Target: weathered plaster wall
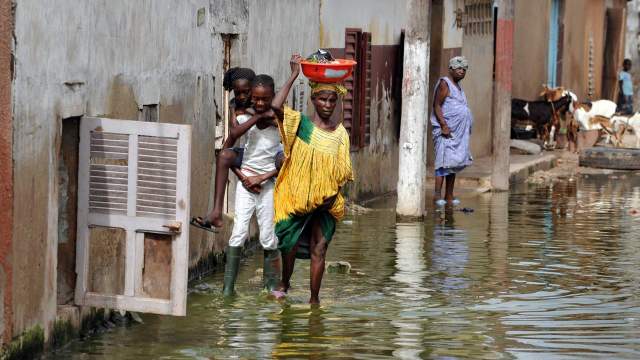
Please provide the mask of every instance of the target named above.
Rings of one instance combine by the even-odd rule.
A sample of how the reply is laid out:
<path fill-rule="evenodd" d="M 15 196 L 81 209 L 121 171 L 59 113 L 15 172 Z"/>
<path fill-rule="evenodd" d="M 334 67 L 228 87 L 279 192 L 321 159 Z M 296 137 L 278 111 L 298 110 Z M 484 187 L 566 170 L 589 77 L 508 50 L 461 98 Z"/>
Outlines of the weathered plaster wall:
<path fill-rule="evenodd" d="M 489 156 L 492 151 L 492 103 L 493 81 L 493 37 L 491 33 L 490 35 L 465 35 L 462 53 L 469 61 L 469 69 L 465 78 L 460 84 L 465 92 L 474 120 L 470 143 L 471 143 L 471 152 L 474 157 Z"/>
<path fill-rule="evenodd" d="M 12 12 L 12 1 L 4 1 L 0 2 L 0 215 L 0 305 L 0 344 L 8 343 L 12 336 L 12 250 L 13 192 L 12 141 L 12 87 L 13 67 L 12 60 L 14 20 Z"/>
<path fill-rule="evenodd" d="M 456 25 L 456 11 L 460 10 L 464 11 L 464 0 L 443 0 L 443 11 L 441 15 L 442 19 L 442 48 L 447 49 L 462 47 L 464 29 Z M 432 32 L 431 37 L 435 36 Z"/>
<path fill-rule="evenodd" d="M 346 2 L 331 0 L 322 0 L 320 10 L 321 46 L 330 49 L 336 57 L 344 57 L 345 33 L 346 28 L 359 28 L 364 32 L 372 33 L 370 121 L 369 126 L 370 141 L 367 146 L 351 153 L 356 180 L 348 186 L 347 193 L 353 199 L 362 199 L 397 190 L 398 154 L 397 149 L 400 117 L 398 96 L 401 74 L 401 56 L 398 52 L 402 28 L 406 25 L 406 17 L 407 0 L 388 2 L 359 0 Z"/>
<path fill-rule="evenodd" d="M 65 222 L 66 214 L 60 214 L 59 182 L 64 182 L 57 171 L 61 163 L 62 119 L 77 116 L 97 116 L 134 120 L 140 119 L 142 106 L 159 104 L 159 122 L 186 123 L 192 126 L 191 214 L 202 215 L 212 207 L 212 176 L 214 172 L 214 143 L 216 124 L 222 117 L 223 33 L 237 34 L 231 66 L 252 66 L 257 71 L 274 75 L 277 84 L 284 82 L 289 71 L 288 58 L 292 51 L 309 52 L 319 46 L 319 1 L 287 0 L 268 7 L 258 0 L 191 0 L 187 2 L 164 0 L 104 0 L 91 2 L 26 0 L 18 3 L 16 11 L 16 77 L 14 83 L 13 159 L 15 166 L 15 182 L 13 206 L 17 220 L 13 225 L 12 248 L 6 252 L 14 255 L 15 272 L 4 273 L 15 285 L 13 294 L 5 292 L 13 302 L 11 319 L 14 323 L 14 335 L 41 324 L 48 338 L 56 315 L 56 276 L 59 222 Z M 214 252 L 221 251 L 226 243 L 227 230 L 218 236 L 186 226 L 190 232 L 190 266 L 194 266 Z"/>
<path fill-rule="evenodd" d="M 91 2 L 26 0 L 18 3 L 16 10 L 16 78 L 14 82 L 14 105 L 15 111 L 13 157 L 15 167 L 14 210 L 16 217 L 13 228 L 14 282 L 13 305 L 14 335 L 38 324 L 43 324 L 47 337 L 56 313 L 56 277 L 58 230 L 58 181 L 59 149 L 61 142 L 61 118 L 88 115 L 137 120 L 141 106 L 148 104 L 160 104 L 160 121 L 193 124 L 192 187 L 205 192 L 206 196 L 192 196 L 192 209 L 206 208 L 209 195 L 213 148 L 212 143 L 215 112 L 215 76 L 220 73 L 220 59 L 213 51 L 220 48 L 220 40 L 211 34 L 208 15 L 199 23 L 197 14 L 199 9 L 209 9 L 209 0 L 198 0 L 177 3 L 169 0 L 125 1 L 97 1 Z M 192 263 L 202 254 L 202 243 L 214 241 L 192 233 Z"/>
<path fill-rule="evenodd" d="M 513 80 L 512 97 L 530 100 L 538 100 L 543 84 L 547 84 L 547 55 L 549 40 L 549 27 L 550 1 L 546 0 L 536 1 L 516 1 L 514 19 Z"/>
<path fill-rule="evenodd" d="M 320 19 L 318 15 L 320 7 L 320 0 L 281 0 L 267 4 L 262 0 L 252 0 L 249 4 L 249 20 L 246 50 L 247 65 L 255 70 L 257 74 L 266 73 L 273 77 L 278 88 L 287 80 L 290 74 L 289 60 L 293 51 L 305 56 L 313 52 L 320 47 L 320 36 L 318 30 L 320 26 Z"/>
<path fill-rule="evenodd" d="M 321 0 L 320 10 L 321 26 L 321 46 L 328 48 L 344 48 L 345 28 L 361 28 L 372 33 L 372 45 L 393 45 L 398 43 L 401 32 L 408 20 L 407 7 L 407 0 L 382 1 L 356 0 L 345 1 L 341 0 Z"/>

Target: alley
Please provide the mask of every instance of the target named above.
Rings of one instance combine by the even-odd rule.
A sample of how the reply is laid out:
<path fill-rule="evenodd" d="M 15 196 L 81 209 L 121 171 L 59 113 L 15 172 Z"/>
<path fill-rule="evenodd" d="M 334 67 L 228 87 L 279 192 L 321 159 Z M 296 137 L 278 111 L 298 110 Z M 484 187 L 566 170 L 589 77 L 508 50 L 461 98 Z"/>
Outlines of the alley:
<path fill-rule="evenodd" d="M 221 295 L 222 273 L 191 284 L 186 318 L 143 315 L 144 324 L 115 328 L 73 343 L 46 358 L 50 359 L 149 359 L 282 358 L 372 358 L 392 356 L 398 358 L 565 358 L 569 356 L 615 358 L 640 358 L 639 329 L 640 301 L 636 293 L 640 283 L 640 246 L 635 235 L 640 231 L 640 218 L 632 212 L 640 206 L 640 176 L 630 173 L 621 175 L 585 175 L 544 185 L 518 185 L 509 193 L 462 193 L 463 205 L 474 209 L 473 214 L 456 211 L 446 214 L 431 208 L 423 223 L 397 223 L 392 199 L 377 203 L 369 213 L 349 217 L 340 226 L 329 252 L 329 260 L 348 261 L 352 267 L 348 274 L 329 273 L 323 282 L 323 306 L 313 310 L 307 303 L 308 262 L 297 265 L 290 296 L 281 304 L 260 294 L 261 251 L 244 261 L 238 284 L 239 298 L 225 302 Z"/>

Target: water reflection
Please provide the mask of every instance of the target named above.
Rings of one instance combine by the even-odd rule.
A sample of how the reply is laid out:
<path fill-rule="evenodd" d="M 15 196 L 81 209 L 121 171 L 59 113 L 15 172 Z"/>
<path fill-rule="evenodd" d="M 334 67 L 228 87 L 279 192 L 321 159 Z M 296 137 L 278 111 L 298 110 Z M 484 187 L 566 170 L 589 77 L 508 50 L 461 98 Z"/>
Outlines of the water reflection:
<path fill-rule="evenodd" d="M 434 274 L 431 281 L 435 288 L 442 294 L 448 294 L 465 288 L 469 285 L 467 279 L 463 276 L 469 257 L 469 253 L 467 233 L 464 227 L 455 227 L 454 209 L 450 208 L 446 208 L 441 212 L 436 212 L 436 222 L 433 227 L 431 247 L 428 255 L 431 261 L 431 268 Z"/>
<path fill-rule="evenodd" d="M 479 358 L 567 359 L 571 358 L 640 359 L 640 218 L 631 210 L 640 208 L 640 176 L 628 174 L 624 177 L 593 176 L 556 182 L 550 186 L 519 187 L 508 193 L 463 195 L 463 206 L 474 208 L 476 212 L 431 209 L 425 222 L 396 224 L 394 211 L 386 203 L 370 213 L 353 217 L 339 227 L 328 253 L 329 260 L 349 261 L 353 270 L 348 274 L 327 274 L 323 282 L 322 307 L 313 309 L 306 304 L 309 268 L 306 262 L 296 263 L 291 293 L 283 304 L 261 296 L 255 274 L 263 259 L 257 255 L 243 264 L 237 288 L 240 295 L 234 302 L 224 302 L 220 295 L 221 273 L 207 279 L 192 290 L 187 318 L 144 316 L 145 324 L 116 330 L 75 343 L 47 358 L 62 359 L 103 359 L 318 358 L 474 359 Z"/>
<path fill-rule="evenodd" d="M 398 314 L 396 319 L 390 322 L 396 329 L 396 337 L 393 343 L 398 347 L 393 353 L 394 357 L 402 359 L 417 359 L 424 347 L 421 340 L 424 332 L 422 325 L 424 321 L 418 314 L 424 308 L 426 299 L 430 297 L 424 285 L 424 281 L 427 275 L 426 267 L 424 259 L 424 226 L 420 223 L 405 223 L 396 225 L 396 273 L 390 278 L 400 284 L 396 288 L 395 295 L 403 305 Z"/>

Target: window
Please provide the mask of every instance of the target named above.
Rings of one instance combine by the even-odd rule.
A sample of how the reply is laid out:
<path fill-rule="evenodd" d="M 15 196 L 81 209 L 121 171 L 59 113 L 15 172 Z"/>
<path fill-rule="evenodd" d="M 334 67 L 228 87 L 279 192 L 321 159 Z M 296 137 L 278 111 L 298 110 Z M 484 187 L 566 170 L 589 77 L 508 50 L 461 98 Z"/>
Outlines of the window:
<path fill-rule="evenodd" d="M 493 11 L 492 0 L 465 0 L 465 13 L 463 17 L 464 21 L 464 35 L 490 35 L 493 31 Z"/>
<path fill-rule="evenodd" d="M 371 79 L 371 33 L 363 32 L 359 29 L 354 29 L 348 28 L 345 34 L 345 58 L 356 60 L 357 64 L 353 74 L 350 78 L 346 79 L 344 84 L 348 91 L 343 100 L 344 124 L 350 134 L 350 139 L 352 150 L 356 150 L 364 147 L 369 144 L 370 136 Z"/>
<path fill-rule="evenodd" d="M 85 118 L 81 121 L 78 172 L 77 280 L 75 296 L 75 304 L 124 310 L 176 315 L 186 315 L 186 305 L 188 261 L 188 232 L 191 126 L 98 118 Z"/>

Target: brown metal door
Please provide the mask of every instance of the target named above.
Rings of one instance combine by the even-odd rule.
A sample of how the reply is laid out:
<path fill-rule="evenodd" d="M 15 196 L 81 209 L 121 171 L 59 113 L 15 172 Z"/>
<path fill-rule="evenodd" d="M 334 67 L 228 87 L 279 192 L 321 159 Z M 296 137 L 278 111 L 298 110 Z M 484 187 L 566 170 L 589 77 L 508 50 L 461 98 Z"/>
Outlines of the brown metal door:
<path fill-rule="evenodd" d="M 606 34 L 605 42 L 602 97 L 616 102 L 619 89 L 618 82 L 618 72 L 620 71 L 623 59 L 626 16 L 624 8 L 609 8 L 606 13 Z"/>

